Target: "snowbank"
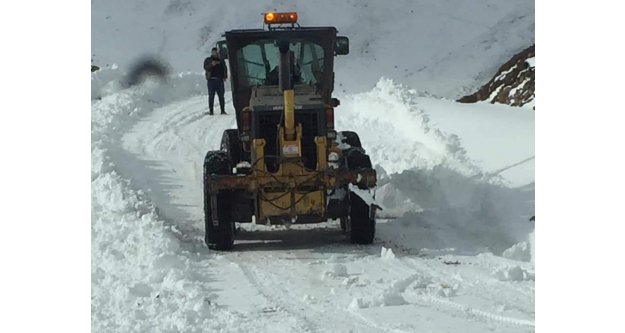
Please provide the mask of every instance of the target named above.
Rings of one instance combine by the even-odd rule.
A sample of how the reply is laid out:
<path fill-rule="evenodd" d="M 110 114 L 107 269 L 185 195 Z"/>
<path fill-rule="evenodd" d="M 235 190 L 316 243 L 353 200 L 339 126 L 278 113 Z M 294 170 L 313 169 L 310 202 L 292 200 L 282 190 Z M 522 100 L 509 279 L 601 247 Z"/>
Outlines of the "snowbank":
<path fill-rule="evenodd" d="M 148 84 L 138 87 L 117 90 L 92 103 L 92 222 L 91 226 L 92 328 L 93 332 L 197 332 L 230 330 L 234 327 L 247 332 L 255 328 L 250 319 L 220 308 L 213 301 L 212 277 L 208 273 L 209 264 L 202 258 L 208 255 L 201 239 L 190 239 L 181 233 L 176 226 L 168 223 L 158 216 L 156 207 L 148 200 L 144 192 L 133 190 L 130 181 L 119 175 L 109 156 L 109 149 L 115 145 L 127 123 L 140 114 L 148 112 L 164 100 L 172 100 L 174 95 L 181 99 L 194 93 L 194 80 L 184 76 L 180 79 L 174 79 L 166 86 Z M 103 85 L 112 87 L 114 81 L 108 81 Z"/>
<path fill-rule="evenodd" d="M 519 241 L 525 241 L 532 228 L 527 219 L 534 214 L 533 161 L 534 148 L 533 137 L 534 115 L 532 111 L 508 106 L 483 103 L 469 105 L 423 96 L 413 90 L 387 79 L 381 79 L 370 92 L 342 96 L 342 104 L 337 110 L 336 121 L 338 130 L 356 130 L 379 175 L 375 199 L 383 208 L 378 217 L 393 219 L 378 225 L 377 238 L 417 250 L 424 248 L 440 249 L 452 247 L 458 250 L 475 251 L 487 250 L 499 254 Z"/>
<path fill-rule="evenodd" d="M 442 165 L 466 175 L 487 181 L 517 187 L 534 182 L 534 112 L 526 109 L 485 103 L 465 104 L 423 96 L 416 91 L 384 77 L 378 81 L 374 89 L 364 93 L 341 96 L 342 105 L 336 109 L 336 125 L 339 130 L 355 130 L 360 134 L 362 142 L 374 165 L 379 165 L 381 177 L 413 168 L 428 169 Z"/>
<path fill-rule="evenodd" d="M 530 245 L 527 241 L 523 241 L 525 242 L 520 242 L 514 245 L 503 252 L 502 256 L 509 259 L 523 261 L 531 261 L 531 257 L 532 255 Z"/>
<path fill-rule="evenodd" d="M 535 231 L 533 231 L 529 234 L 529 238 L 531 257 L 531 263 L 534 264 L 535 264 Z"/>
<path fill-rule="evenodd" d="M 514 265 L 498 269 L 493 272 L 493 276 L 502 281 L 519 281 L 534 280 L 535 276 L 533 272 L 527 270 L 518 265 Z"/>
<path fill-rule="evenodd" d="M 479 171 L 468 159 L 457 137 L 444 134 L 430 124 L 430 112 L 422 107 L 421 103 L 424 98 L 413 89 L 408 88 L 389 79 L 381 78 L 373 89 L 367 92 L 341 96 L 341 105 L 335 111 L 335 123 L 338 130 L 354 130 L 358 132 L 363 146 L 367 151 L 374 165 L 379 165 L 384 169 L 384 173 L 390 174 L 413 168 L 431 168 L 437 165 L 445 164 L 466 174 L 473 174 Z"/>
<path fill-rule="evenodd" d="M 403 207 L 404 213 L 396 218 L 382 223 L 378 223 L 376 236 L 382 240 L 413 249 L 442 249 L 453 248 L 459 251 L 469 251 L 473 252 L 488 251 L 499 254 L 517 242 L 525 240 L 532 227 L 525 216 L 533 214 L 533 194 L 472 179 L 446 167 L 436 167 L 431 170 L 418 169 L 408 170 L 395 175 L 391 175 L 388 183 L 381 188 L 385 191 L 385 196 L 379 199 L 385 207 L 392 211 L 397 203 Z M 385 199 L 392 198 L 388 192 L 394 192 L 394 197 L 403 197 L 405 201 L 396 202 Z"/>

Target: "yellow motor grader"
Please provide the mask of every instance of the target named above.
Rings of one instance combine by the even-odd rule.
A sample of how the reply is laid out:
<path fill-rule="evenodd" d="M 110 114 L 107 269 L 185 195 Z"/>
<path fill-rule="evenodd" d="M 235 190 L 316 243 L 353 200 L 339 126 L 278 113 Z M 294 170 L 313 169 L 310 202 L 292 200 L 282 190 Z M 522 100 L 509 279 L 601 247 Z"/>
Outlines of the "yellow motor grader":
<path fill-rule="evenodd" d="M 374 239 L 376 207 L 369 192 L 376 184 L 376 174 L 357 134 L 350 131 L 334 131 L 334 109 L 341 103 L 331 96 L 334 86 L 334 56 L 349 54 L 349 39 L 338 35 L 335 27 L 301 27 L 297 22 L 297 13 L 272 13 L 264 13 L 264 28 L 226 31 L 224 35 L 225 39 L 217 43 L 221 58 L 229 61 L 232 94 L 238 128 L 224 130 L 220 150 L 207 152 L 204 161 L 204 179 L 205 241 L 210 249 L 229 250 L 233 247 L 235 235 L 235 222 L 248 223 L 255 217 L 256 223 L 317 223 L 332 219 L 340 219 L 342 228 L 351 243 L 370 244 Z"/>

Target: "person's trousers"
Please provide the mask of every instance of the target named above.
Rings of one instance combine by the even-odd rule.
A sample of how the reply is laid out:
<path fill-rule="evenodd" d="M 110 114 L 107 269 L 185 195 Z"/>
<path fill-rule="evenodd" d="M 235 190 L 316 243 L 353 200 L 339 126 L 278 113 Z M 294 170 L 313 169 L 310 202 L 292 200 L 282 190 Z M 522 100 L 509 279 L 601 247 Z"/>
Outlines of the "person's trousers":
<path fill-rule="evenodd" d="M 209 95 L 208 99 L 209 107 L 209 111 L 212 115 L 213 112 L 214 100 L 215 92 L 218 95 L 221 112 L 224 113 L 225 111 L 225 102 L 224 95 L 225 89 L 223 80 L 219 78 L 214 78 L 207 81 L 208 93 Z"/>

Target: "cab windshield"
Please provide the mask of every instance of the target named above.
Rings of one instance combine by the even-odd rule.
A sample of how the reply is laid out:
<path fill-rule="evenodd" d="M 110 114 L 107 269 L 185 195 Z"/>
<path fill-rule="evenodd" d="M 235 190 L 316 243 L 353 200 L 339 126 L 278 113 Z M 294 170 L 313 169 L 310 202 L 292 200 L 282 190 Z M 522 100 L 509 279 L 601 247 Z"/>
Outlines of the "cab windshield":
<path fill-rule="evenodd" d="M 278 41 L 274 40 L 260 40 L 247 45 L 237 51 L 237 62 L 239 65 L 239 78 L 241 86 L 272 85 L 278 85 L 278 77 L 279 55 Z M 290 40 L 290 49 L 294 55 L 292 66 L 293 79 L 295 84 L 305 84 L 316 85 L 323 79 L 324 58 L 324 52 L 321 46 L 312 42 L 303 40 Z"/>

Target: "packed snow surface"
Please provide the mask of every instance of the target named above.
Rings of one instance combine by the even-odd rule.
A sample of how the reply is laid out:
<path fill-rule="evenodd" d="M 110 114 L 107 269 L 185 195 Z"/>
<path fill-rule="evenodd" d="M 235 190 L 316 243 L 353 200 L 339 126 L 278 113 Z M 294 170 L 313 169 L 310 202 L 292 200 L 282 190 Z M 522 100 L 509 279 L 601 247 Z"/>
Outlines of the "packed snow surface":
<path fill-rule="evenodd" d="M 204 245 L 201 175 L 204 152 L 218 147 L 223 130 L 236 126 L 233 115 L 207 117 L 203 76 L 189 73 L 173 76 L 163 83 L 149 82 L 137 87 L 123 88 L 112 78 L 120 78 L 113 69 L 95 73 L 92 86 L 101 98 L 92 101 L 92 327 L 94 332 L 302 332 L 442 332 L 530 332 L 534 330 L 534 286 L 533 249 L 526 242 L 532 229 L 527 220 L 533 213 L 533 171 L 520 164 L 502 173 L 497 170 L 533 154 L 533 140 L 523 136 L 533 133 L 533 113 L 517 113 L 513 107 L 506 111 L 483 103 L 465 111 L 494 126 L 517 126 L 509 131 L 494 128 L 490 133 L 496 140 L 481 139 L 481 132 L 466 131 L 457 122 L 469 121 L 469 117 L 449 116 L 466 107 L 455 102 L 425 97 L 389 79 L 381 79 L 370 92 L 337 96 L 343 101 L 336 114 L 338 128 L 357 131 L 380 176 L 375 200 L 385 207 L 377 225 L 377 238 L 372 246 L 349 245 L 335 222 L 290 227 L 241 224 L 234 252 L 222 253 L 210 251 Z M 506 178 L 513 170 L 523 176 Z M 469 125 L 486 129 L 489 124 Z"/>

